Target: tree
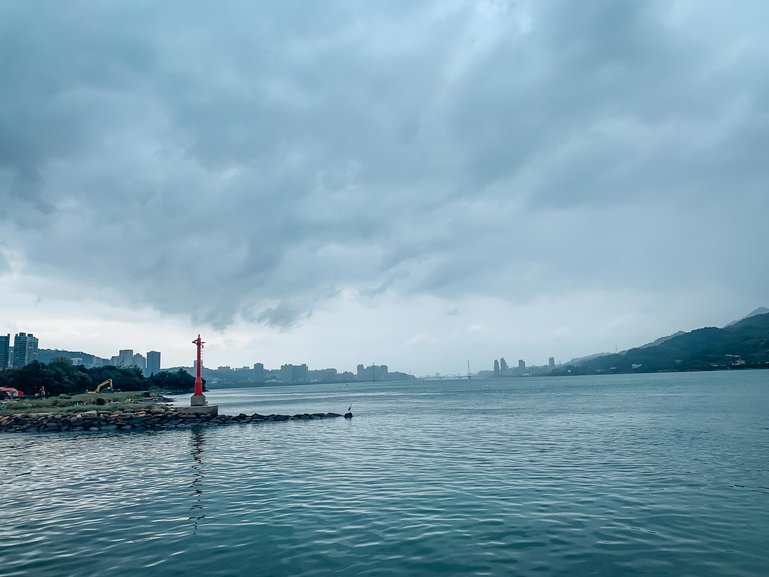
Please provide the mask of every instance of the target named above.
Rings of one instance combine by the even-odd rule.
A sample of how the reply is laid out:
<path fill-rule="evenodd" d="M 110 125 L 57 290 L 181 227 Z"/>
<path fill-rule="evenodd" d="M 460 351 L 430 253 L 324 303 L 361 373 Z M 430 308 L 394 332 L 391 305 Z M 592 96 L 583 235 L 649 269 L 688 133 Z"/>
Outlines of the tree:
<path fill-rule="evenodd" d="M 132 391 L 143 390 L 147 388 L 148 383 L 138 367 L 123 367 L 108 366 L 92 368 L 87 371 L 95 386 L 104 381 L 112 379 L 113 388 L 123 391 Z"/>
<path fill-rule="evenodd" d="M 46 367 L 46 365 L 37 361 L 34 361 L 21 368 L 9 371 L 9 386 L 21 390 L 27 395 L 31 395 L 36 394 L 43 386 L 49 392 L 52 381 Z"/>
<path fill-rule="evenodd" d="M 56 395 L 64 393 L 68 394 L 72 394 L 84 392 L 92 387 L 93 383 L 90 377 L 79 367 L 74 366 L 69 359 L 65 359 L 57 358 L 47 366 L 48 380 L 50 382 L 46 386 L 46 390 L 49 394 Z"/>
<path fill-rule="evenodd" d="M 194 389 L 195 378 L 181 368 L 174 372 L 162 371 L 152 376 L 148 380 L 152 386 L 165 390 L 172 391 L 182 391 L 186 392 Z"/>

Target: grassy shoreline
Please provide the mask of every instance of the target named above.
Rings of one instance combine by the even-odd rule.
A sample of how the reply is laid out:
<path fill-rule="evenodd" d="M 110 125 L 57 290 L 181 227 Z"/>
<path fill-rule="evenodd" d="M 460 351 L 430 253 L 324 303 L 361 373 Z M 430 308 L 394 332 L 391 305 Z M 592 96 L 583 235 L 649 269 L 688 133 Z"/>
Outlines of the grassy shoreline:
<path fill-rule="evenodd" d="M 0 415 L 47 413 L 78 413 L 88 411 L 138 411 L 145 410 L 157 405 L 167 403 L 172 401 L 159 392 L 126 391 L 128 392 L 103 393 L 99 394 L 87 393 L 72 395 L 65 395 L 40 399 L 36 398 L 2 401 L 5 406 L 0 411 Z"/>

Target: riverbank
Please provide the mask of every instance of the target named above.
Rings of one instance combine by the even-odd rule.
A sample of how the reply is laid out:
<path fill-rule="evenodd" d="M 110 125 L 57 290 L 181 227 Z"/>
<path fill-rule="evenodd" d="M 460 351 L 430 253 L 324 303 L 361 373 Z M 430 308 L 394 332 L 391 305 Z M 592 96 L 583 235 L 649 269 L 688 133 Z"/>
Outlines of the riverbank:
<path fill-rule="evenodd" d="M 172 398 L 166 397 L 162 392 L 134 391 L 106 393 L 99 394 L 87 393 L 72 395 L 61 395 L 44 398 L 32 397 L 25 397 L 18 399 L 6 399 L 2 404 L 0 415 L 31 413 L 74 413 L 95 410 L 127 410 L 131 411 L 146 410 L 153 407 L 173 402 Z"/>
<path fill-rule="evenodd" d="M 255 413 L 251 415 L 211 415 L 182 412 L 173 407 L 156 406 L 148 409 L 112 411 L 97 410 L 72 413 L 26 413 L 0 414 L 0 433 L 30 433 L 39 432 L 46 433 L 94 431 L 137 431 L 177 429 L 198 426 L 214 426 L 297 420 L 311 420 L 342 417 L 336 413 L 322 413 L 287 415 L 262 415 Z"/>
<path fill-rule="evenodd" d="M 9 403 L 0 413 L 0 433 L 12 433 L 102 431 L 138 431 L 175 429 L 196 426 L 213 426 L 296 420 L 309 420 L 342 417 L 336 413 L 322 413 L 286 415 L 261 415 L 257 413 L 232 415 L 203 414 L 186 411 L 183 407 L 178 408 L 167 405 L 174 400 L 158 393 L 134 392 L 130 393 L 111 393 L 107 395 L 83 395 L 15 401 Z"/>

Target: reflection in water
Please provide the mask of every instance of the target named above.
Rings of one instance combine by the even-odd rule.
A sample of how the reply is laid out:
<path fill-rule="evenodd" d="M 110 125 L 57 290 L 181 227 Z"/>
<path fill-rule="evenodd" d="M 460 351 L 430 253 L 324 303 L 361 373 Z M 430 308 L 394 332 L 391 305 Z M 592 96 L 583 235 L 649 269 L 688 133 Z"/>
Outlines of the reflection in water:
<path fill-rule="evenodd" d="M 189 520 L 193 520 L 193 534 L 197 534 L 198 524 L 205 517 L 204 508 L 202 501 L 203 487 L 203 451 L 205 443 L 203 433 L 201 428 L 192 428 L 191 451 L 193 461 L 192 466 L 194 473 L 191 485 L 193 489 L 193 500 L 190 509 L 190 513 Z"/>

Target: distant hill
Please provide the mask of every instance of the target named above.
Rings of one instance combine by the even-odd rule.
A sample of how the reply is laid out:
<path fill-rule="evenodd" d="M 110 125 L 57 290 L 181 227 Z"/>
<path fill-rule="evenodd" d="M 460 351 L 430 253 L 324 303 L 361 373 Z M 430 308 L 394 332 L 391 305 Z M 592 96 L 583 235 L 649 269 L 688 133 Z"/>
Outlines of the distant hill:
<path fill-rule="evenodd" d="M 603 352 L 605 353 L 597 353 L 581 357 L 574 358 L 567 363 L 576 365 L 581 364 L 598 358 L 600 357 L 609 356 L 613 353 Z"/>
<path fill-rule="evenodd" d="M 592 374 L 646 372 L 691 371 L 751 368 L 769 368 L 769 310 L 765 313 L 752 313 L 746 317 L 723 328 L 707 327 L 658 339 L 652 343 L 616 354 L 602 355 L 559 367 L 553 374 Z"/>
<path fill-rule="evenodd" d="M 741 321 L 754 316 L 759 315 L 765 314 L 769 314 L 769 308 L 765 307 L 759 307 L 741 319 L 739 319 L 728 324 L 725 326 L 727 327 L 731 326 Z"/>
<path fill-rule="evenodd" d="M 55 349 L 39 349 L 37 359 L 39 361 L 47 364 L 57 358 L 81 359 L 84 366 L 89 367 L 94 366 L 93 360 L 98 358 L 101 362 L 103 359 L 92 354 L 78 351 L 71 351 Z M 100 361 L 97 365 L 101 365 Z"/>
<path fill-rule="evenodd" d="M 640 348 L 645 348 L 657 346 L 671 339 L 686 333 L 683 331 L 679 331 L 671 335 L 661 337 L 650 343 L 641 346 Z"/>

